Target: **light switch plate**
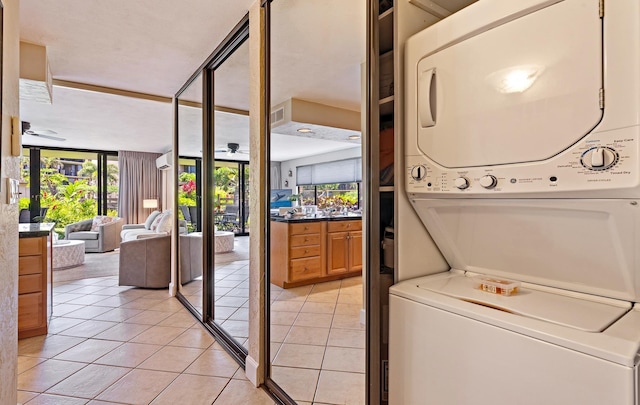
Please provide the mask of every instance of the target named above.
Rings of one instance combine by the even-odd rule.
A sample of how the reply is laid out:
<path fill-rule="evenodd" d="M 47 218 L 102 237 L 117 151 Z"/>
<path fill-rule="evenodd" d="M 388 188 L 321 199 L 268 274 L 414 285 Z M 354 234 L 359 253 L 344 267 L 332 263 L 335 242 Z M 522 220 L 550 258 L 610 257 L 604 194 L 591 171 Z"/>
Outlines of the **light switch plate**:
<path fill-rule="evenodd" d="M 13 204 L 18 203 L 20 193 L 19 192 L 19 180 L 15 179 L 7 178 L 7 204 Z"/>

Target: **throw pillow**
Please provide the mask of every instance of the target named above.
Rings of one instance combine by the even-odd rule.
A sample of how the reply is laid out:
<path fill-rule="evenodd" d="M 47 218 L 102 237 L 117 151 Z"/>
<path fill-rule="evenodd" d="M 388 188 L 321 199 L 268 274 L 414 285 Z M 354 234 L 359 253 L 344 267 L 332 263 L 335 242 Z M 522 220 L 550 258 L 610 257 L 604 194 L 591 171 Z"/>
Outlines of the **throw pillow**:
<path fill-rule="evenodd" d="M 118 217 L 104 216 L 94 216 L 92 224 L 91 231 L 98 231 L 98 227 L 102 225 L 114 222 L 118 219 Z"/>
<path fill-rule="evenodd" d="M 161 213 L 157 215 L 156 214 L 155 218 L 151 224 L 149 228 L 149 230 L 153 231 L 157 231 L 157 229 L 162 219 L 165 215 L 164 213 Z"/>
<path fill-rule="evenodd" d="M 164 213 L 162 218 L 156 230 L 156 232 L 168 233 L 171 232 L 173 224 L 172 221 L 172 216 L 170 211 L 168 211 Z"/>
<path fill-rule="evenodd" d="M 154 210 L 148 217 L 145 222 L 145 229 L 150 230 L 150 228 L 152 224 L 158 215 L 160 215 L 160 211 L 156 210 Z"/>

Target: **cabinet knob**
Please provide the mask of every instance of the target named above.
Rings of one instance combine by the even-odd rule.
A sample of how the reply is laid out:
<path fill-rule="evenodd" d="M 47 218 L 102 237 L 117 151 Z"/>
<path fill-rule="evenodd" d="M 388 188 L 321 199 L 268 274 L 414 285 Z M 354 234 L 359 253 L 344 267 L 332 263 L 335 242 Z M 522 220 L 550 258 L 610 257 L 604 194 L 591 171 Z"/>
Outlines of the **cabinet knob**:
<path fill-rule="evenodd" d="M 304 242 L 308 242 L 308 238 L 306 238 L 305 237 Z"/>
<path fill-rule="evenodd" d="M 347 228 L 349 228 L 351 225 L 352 224 L 347 224 Z"/>
<path fill-rule="evenodd" d="M 310 253 L 308 252 L 310 251 L 305 249 L 304 253 Z"/>
<path fill-rule="evenodd" d="M 304 228 L 304 230 L 308 230 L 309 229 L 306 225 Z"/>
<path fill-rule="evenodd" d="M 304 268 L 304 272 L 307 272 L 308 270 L 309 269 L 305 266 Z"/>

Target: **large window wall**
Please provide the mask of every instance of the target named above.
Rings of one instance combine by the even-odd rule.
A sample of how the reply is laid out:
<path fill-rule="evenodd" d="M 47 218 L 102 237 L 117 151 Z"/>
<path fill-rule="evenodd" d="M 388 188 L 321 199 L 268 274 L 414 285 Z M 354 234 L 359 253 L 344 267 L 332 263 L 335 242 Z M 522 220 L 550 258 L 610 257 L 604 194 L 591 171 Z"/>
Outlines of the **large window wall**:
<path fill-rule="evenodd" d="M 214 220 L 217 229 L 223 231 L 231 231 L 238 235 L 247 235 L 249 231 L 249 162 L 227 161 L 216 160 L 214 174 L 215 179 L 214 206 L 215 213 Z"/>
<path fill-rule="evenodd" d="M 86 151 L 63 149 L 49 149 L 37 147 L 23 148 L 23 156 L 21 164 L 21 196 L 19 203 L 21 211 L 20 222 L 34 222 L 47 221 L 56 223 L 56 233 L 63 234 L 65 225 L 100 215 L 117 216 L 118 188 L 118 176 L 119 172 L 116 152 Z"/>

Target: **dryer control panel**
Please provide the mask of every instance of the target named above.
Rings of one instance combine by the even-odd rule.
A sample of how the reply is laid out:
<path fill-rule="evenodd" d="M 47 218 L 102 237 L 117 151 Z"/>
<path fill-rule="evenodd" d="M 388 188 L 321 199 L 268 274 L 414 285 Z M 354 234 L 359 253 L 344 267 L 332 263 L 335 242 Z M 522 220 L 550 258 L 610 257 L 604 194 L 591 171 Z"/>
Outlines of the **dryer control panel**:
<path fill-rule="evenodd" d="M 453 168 L 442 167 L 423 155 L 417 156 L 407 156 L 406 177 L 407 192 L 411 193 L 447 195 L 468 197 L 472 194 L 489 195 L 517 193 L 562 192 L 637 188 L 640 184 L 640 179 L 638 155 L 640 154 L 640 127 L 631 127 L 617 130 L 591 134 L 570 148 L 555 156 L 543 161 L 479 167 Z"/>

